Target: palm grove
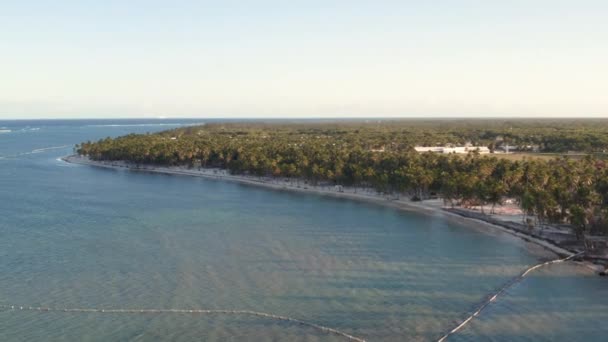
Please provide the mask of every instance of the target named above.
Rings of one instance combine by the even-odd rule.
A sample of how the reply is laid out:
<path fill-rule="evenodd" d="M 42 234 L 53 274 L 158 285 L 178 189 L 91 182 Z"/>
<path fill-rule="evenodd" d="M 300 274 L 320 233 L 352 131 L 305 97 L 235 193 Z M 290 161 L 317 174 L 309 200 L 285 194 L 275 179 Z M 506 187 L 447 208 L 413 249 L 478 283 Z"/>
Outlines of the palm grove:
<path fill-rule="evenodd" d="M 94 160 L 122 160 L 137 164 L 224 168 L 235 174 L 293 178 L 315 184 L 325 184 L 372 188 L 384 193 L 408 195 L 417 200 L 437 194 L 450 204 L 463 206 L 500 205 L 508 198 L 515 198 L 524 213 L 541 225 L 548 223 L 570 223 L 579 239 L 586 233 L 608 235 L 608 171 L 600 153 L 608 147 L 608 121 L 560 121 L 556 122 L 526 121 L 517 123 L 494 121 L 404 121 L 361 122 L 213 124 L 175 129 L 154 134 L 129 135 L 113 139 L 108 138 L 95 142 L 86 142 L 77 146 L 77 152 Z M 459 144 L 467 141 L 495 148 L 496 142 L 525 147 L 534 144 L 546 152 L 560 152 L 574 150 L 587 152 L 586 157 L 574 160 L 563 156 L 549 159 L 526 158 L 513 161 L 488 155 L 471 154 L 466 155 L 418 153 L 412 147 L 418 144 Z"/>

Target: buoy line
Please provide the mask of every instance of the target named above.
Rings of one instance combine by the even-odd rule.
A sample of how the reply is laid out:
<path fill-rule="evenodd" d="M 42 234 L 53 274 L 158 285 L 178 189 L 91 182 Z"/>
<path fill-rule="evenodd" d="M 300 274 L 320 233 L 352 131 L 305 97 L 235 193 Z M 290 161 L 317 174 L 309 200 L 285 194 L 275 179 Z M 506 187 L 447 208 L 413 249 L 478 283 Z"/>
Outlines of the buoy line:
<path fill-rule="evenodd" d="M 446 340 L 449 336 L 453 335 L 469 323 L 473 318 L 477 316 L 492 302 L 493 302 L 508 289 L 525 278 L 528 274 L 537 269 L 550 264 L 559 263 L 567 261 L 572 259 L 580 255 L 584 254 L 584 251 L 576 254 L 571 255 L 565 258 L 553 260 L 538 264 L 527 269 L 522 273 L 509 281 L 498 291 L 491 297 L 482 303 L 475 312 L 468 317 L 463 321 L 456 327 L 451 330 L 438 340 L 438 342 L 442 342 Z"/>
<path fill-rule="evenodd" d="M 88 308 L 67 308 L 45 307 L 25 306 L 0 304 L 0 309 L 11 310 L 49 312 L 82 313 L 106 313 L 129 314 L 161 314 L 165 313 L 180 314 L 206 314 L 245 315 L 265 318 L 298 324 L 310 327 L 328 334 L 332 334 L 343 337 L 350 341 L 361 342 L 366 342 L 364 338 L 357 337 L 336 329 L 313 323 L 290 317 L 249 310 L 195 309 L 110 309 Z M 568 261 L 585 253 L 581 252 L 564 258 L 549 261 L 532 266 L 508 282 L 492 296 L 481 304 L 474 313 L 469 316 L 457 326 L 440 338 L 437 342 L 444 342 L 447 338 L 456 333 L 468 324 L 484 310 L 489 304 L 493 302 L 508 289 L 525 278 L 529 274 L 537 269 L 547 265 Z"/>
<path fill-rule="evenodd" d="M 350 341 L 361 342 L 366 342 L 366 340 L 349 334 L 336 329 L 305 321 L 290 317 L 248 310 L 218 310 L 196 309 L 110 309 L 88 308 L 63 308 L 41 307 L 10 305 L 0 305 L 0 309 L 12 310 L 50 312 L 81 313 L 107 313 L 130 314 L 161 314 L 165 313 L 180 314 L 207 314 L 244 315 L 266 318 L 281 321 L 294 323 L 310 327 L 328 334 L 332 334 L 343 337 Z"/>

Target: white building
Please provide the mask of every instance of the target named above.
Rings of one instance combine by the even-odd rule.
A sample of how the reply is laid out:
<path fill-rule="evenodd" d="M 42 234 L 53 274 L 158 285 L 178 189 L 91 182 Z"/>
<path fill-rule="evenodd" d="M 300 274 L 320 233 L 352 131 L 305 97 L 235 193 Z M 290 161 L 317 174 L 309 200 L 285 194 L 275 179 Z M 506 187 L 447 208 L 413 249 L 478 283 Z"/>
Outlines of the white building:
<path fill-rule="evenodd" d="M 484 146 L 467 146 L 445 147 L 434 147 L 422 146 L 416 146 L 415 150 L 420 153 L 430 152 L 447 154 L 451 153 L 462 154 L 466 154 L 470 152 L 477 152 L 481 154 L 485 154 L 490 153 L 489 148 Z"/>
<path fill-rule="evenodd" d="M 415 150 L 420 153 L 428 152 L 443 153 L 444 147 L 415 147 Z"/>

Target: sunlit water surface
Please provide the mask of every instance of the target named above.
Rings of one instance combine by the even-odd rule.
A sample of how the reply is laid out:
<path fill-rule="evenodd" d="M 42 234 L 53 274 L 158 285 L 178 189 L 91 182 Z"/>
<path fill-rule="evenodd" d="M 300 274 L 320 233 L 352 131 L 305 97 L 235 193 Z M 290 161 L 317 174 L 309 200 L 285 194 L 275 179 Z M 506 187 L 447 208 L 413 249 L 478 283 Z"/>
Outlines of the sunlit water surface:
<path fill-rule="evenodd" d="M 75 143 L 134 132 L 154 132 L 194 121 L 131 121 L 0 122 L 0 214 L 0 305 L 47 306 L 65 308 L 146 309 L 233 309 L 266 312 L 333 328 L 370 341 L 434 341 L 468 315 L 482 300 L 528 266 L 550 257 L 509 235 L 450 221 L 441 215 L 425 215 L 340 199 L 270 190 L 219 181 L 112 170 L 67 164 L 57 159 L 70 153 Z M 118 341 L 137 340 L 214 341 L 345 341 L 342 337 L 290 322 L 238 315 L 73 313 L 0 310 L 0 341 Z M 584 268 L 573 264 L 561 264 L 542 269 L 515 286 L 451 340 L 541 341 L 603 340 L 608 333 L 608 283 Z"/>

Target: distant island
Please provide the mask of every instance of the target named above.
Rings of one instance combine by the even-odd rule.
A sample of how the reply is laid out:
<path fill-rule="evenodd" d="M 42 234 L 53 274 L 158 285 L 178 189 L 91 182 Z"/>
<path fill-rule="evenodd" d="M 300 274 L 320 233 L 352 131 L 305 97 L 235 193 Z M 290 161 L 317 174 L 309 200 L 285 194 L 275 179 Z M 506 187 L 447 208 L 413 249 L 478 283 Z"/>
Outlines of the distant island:
<path fill-rule="evenodd" d="M 608 120 L 399 120 L 291 123 L 285 122 L 212 124 L 174 129 L 152 134 L 134 134 L 92 142 L 84 142 L 76 146 L 76 153 L 98 162 L 126 162 L 135 167 L 180 167 L 187 170 L 222 169 L 233 175 L 284 179 L 304 185 L 330 187 L 334 190 L 372 191 L 390 198 L 407 198 L 413 202 L 440 197 L 450 208 L 476 209 L 492 214 L 495 208 L 508 203 L 518 207 L 523 215 L 520 225 L 530 230 L 566 226 L 581 243 L 603 239 L 608 233 L 608 168 L 605 161 L 608 148 Z"/>

